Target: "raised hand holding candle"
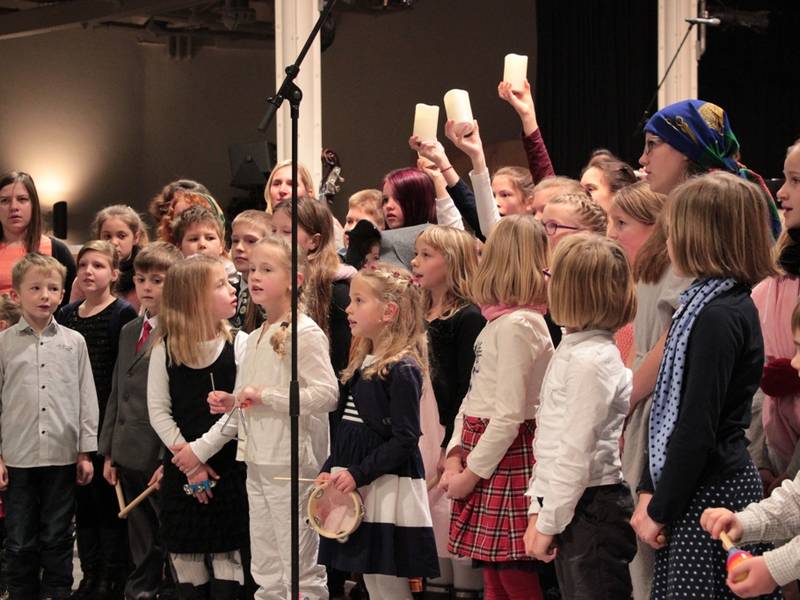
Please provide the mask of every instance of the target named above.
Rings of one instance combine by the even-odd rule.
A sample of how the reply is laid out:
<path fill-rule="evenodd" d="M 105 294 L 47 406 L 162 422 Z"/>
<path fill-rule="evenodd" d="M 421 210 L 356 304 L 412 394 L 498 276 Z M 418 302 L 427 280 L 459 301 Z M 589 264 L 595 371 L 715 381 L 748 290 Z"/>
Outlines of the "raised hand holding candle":
<path fill-rule="evenodd" d="M 421 142 L 437 140 L 438 119 L 440 110 L 439 106 L 416 103 L 413 131 L 412 135 L 418 137 Z"/>
<path fill-rule="evenodd" d="M 507 82 L 511 84 L 512 90 L 521 92 L 524 88 L 524 83 L 527 76 L 528 56 L 510 53 L 505 56 L 503 81 Z"/>
<path fill-rule="evenodd" d="M 448 120 L 452 120 L 457 124 L 457 128 L 463 132 L 472 130 L 472 122 L 474 118 L 472 112 L 468 91 L 457 89 L 451 89 L 444 95 L 444 101 Z"/>

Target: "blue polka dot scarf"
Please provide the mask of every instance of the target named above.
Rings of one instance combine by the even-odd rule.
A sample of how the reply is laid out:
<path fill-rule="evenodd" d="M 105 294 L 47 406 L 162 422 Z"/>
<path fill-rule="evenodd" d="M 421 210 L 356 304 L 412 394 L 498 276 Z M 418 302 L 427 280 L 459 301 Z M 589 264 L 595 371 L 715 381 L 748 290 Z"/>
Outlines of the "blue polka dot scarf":
<path fill-rule="evenodd" d="M 657 377 L 649 423 L 649 466 L 653 484 L 657 486 L 665 463 L 668 443 L 678 418 L 688 341 L 695 321 L 698 315 L 709 302 L 724 292 L 734 287 L 737 282 L 733 279 L 710 278 L 694 282 L 680 297 L 680 306 L 674 315 L 666 342 L 664 353 Z"/>

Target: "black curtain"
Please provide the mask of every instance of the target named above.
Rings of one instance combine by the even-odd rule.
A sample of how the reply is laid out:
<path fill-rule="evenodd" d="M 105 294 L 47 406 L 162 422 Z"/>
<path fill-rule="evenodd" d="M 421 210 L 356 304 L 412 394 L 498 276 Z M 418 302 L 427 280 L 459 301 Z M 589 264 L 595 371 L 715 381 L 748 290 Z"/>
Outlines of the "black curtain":
<path fill-rule="evenodd" d="M 700 97 L 723 107 L 728 113 L 732 127 L 741 145 L 742 162 L 765 177 L 781 177 L 786 148 L 800 136 L 800 65 L 797 44 L 797 34 L 800 27 L 800 3 L 795 0 L 727 0 L 719 3 L 719 9 L 710 3 L 709 10 L 713 15 L 715 10 L 731 11 L 731 18 L 724 18 L 722 27 L 710 29 L 707 33 L 707 49 L 700 61 L 698 77 Z M 752 28 L 754 15 L 752 11 L 767 11 L 766 17 L 768 21 L 765 27 Z"/>
<path fill-rule="evenodd" d="M 545 0 L 537 2 L 538 55 L 534 92 L 541 131 L 548 146 L 556 173 L 577 177 L 593 148 L 606 147 L 634 166 L 642 151 L 643 139 L 640 131 L 635 133 L 644 109 L 654 92 L 657 80 L 657 0 L 580 0 L 562 1 Z"/>

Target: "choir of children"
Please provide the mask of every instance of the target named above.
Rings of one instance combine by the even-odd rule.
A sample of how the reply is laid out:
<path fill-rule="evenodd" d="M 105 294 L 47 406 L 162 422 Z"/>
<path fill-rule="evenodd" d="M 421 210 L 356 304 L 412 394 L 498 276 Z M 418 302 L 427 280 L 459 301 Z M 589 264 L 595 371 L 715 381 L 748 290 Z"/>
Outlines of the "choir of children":
<path fill-rule="evenodd" d="M 554 176 L 527 82 L 520 92 L 500 83 L 497 93 L 517 111 L 530 169 L 508 166 L 489 172 L 477 122 L 463 128 L 449 121 L 444 132 L 471 159 L 470 186 L 459 178 L 438 141 L 408 140 L 420 156 L 415 166 L 388 171 L 381 190 L 362 190 L 350 198 L 344 229 L 315 194 L 309 171 L 301 165 L 294 183 L 288 161 L 275 166 L 265 190 L 267 211 L 246 210 L 234 218 L 229 249 L 220 206 L 201 184 L 186 179 L 170 183 L 154 201 L 160 241 L 151 243 L 137 211 L 119 204 L 100 210 L 78 258 L 71 303 L 59 309 L 72 276 L 58 242 L 42 235 L 38 196 L 31 176 L 13 171 L 0 179 L 0 288 L 0 380 L 0 490 L 4 491 L 6 580 L 11 600 L 155 598 L 288 600 L 291 587 L 291 512 L 306 518 L 308 496 L 326 488 L 357 499 L 363 513 L 358 527 L 332 540 L 301 524 L 299 551 L 300 594 L 310 600 L 346 597 L 341 580 L 354 574 L 374 600 L 444 599 L 653 599 L 775 597 L 800 577 L 800 446 L 800 314 L 797 279 L 800 268 L 800 140 L 789 148 L 784 166 L 786 182 L 779 192 L 786 228 L 774 250 L 775 206 L 758 177 L 738 162 L 739 147 L 723 109 L 704 101 L 683 101 L 657 112 L 645 126 L 644 181 L 609 151 L 597 151 L 577 180 Z M 291 333 L 296 327 L 299 351 L 301 503 L 289 502 Z M 768 463 L 758 472 L 747 450 L 753 396 L 762 387 Z M 725 534 L 754 555 L 726 571 L 726 552 L 716 539 Z M 291 212 L 298 216 L 300 273 L 291 281 Z M 73 527 L 83 578 L 72 592 Z M 291 321 L 292 283 L 302 292 L 297 322 Z M 120 505 L 147 496 L 120 521 Z M 300 197 L 295 207 L 288 201 L 294 185 Z"/>

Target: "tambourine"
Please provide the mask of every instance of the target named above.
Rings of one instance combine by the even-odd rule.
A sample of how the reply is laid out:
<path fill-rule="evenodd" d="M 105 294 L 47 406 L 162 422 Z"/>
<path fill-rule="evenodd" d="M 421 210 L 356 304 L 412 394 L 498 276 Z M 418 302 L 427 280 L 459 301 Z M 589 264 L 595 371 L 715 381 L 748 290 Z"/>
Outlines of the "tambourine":
<path fill-rule="evenodd" d="M 308 523 L 320 536 L 345 543 L 349 537 L 360 525 L 364 517 L 365 509 L 362 498 L 358 492 L 354 491 L 346 494 L 341 492 L 331 485 L 324 484 L 313 488 L 309 496 L 307 507 Z"/>

